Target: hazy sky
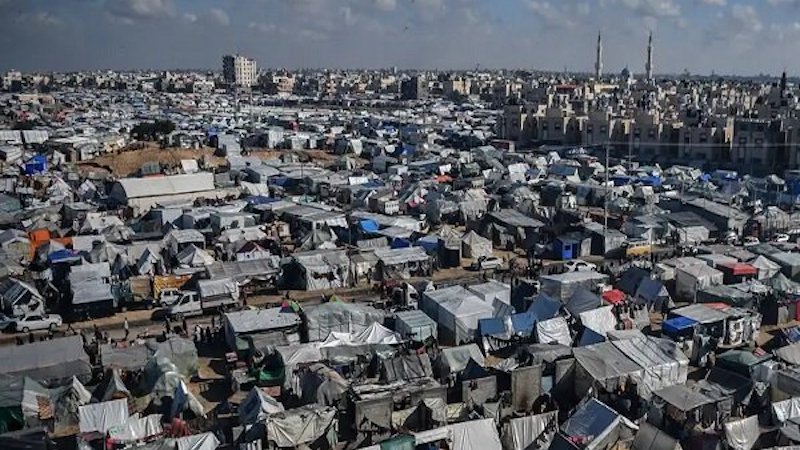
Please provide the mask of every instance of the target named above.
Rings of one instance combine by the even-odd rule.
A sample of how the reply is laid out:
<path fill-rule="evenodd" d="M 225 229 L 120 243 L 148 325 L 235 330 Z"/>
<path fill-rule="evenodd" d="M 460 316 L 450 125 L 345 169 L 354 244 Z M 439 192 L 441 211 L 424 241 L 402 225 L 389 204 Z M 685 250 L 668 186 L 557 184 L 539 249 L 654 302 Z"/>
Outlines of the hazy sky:
<path fill-rule="evenodd" d="M 800 0 L 0 0 L 0 69 L 37 70 L 211 68 L 219 70 L 223 53 L 236 52 L 257 58 L 260 67 L 358 67 L 451 68 L 498 67 L 555 70 L 592 71 L 596 33 L 603 30 L 605 72 L 620 72 L 627 64 L 633 72 L 643 72 L 647 32 L 655 32 L 655 69 L 657 73 L 689 71 L 696 73 L 778 73 L 785 68 L 793 75 L 800 75 Z"/>

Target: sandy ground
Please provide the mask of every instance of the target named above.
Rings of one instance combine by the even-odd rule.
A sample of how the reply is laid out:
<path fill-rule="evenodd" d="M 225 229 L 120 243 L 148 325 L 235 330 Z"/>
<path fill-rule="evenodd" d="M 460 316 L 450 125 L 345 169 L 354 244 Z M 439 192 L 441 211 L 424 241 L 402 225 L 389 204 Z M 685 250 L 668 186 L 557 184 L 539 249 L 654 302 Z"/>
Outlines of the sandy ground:
<path fill-rule="evenodd" d="M 104 155 L 78 164 L 83 171 L 92 171 L 98 168 L 105 169 L 115 176 L 120 177 L 132 176 L 147 162 L 156 161 L 165 167 L 176 168 L 180 166 L 180 161 L 185 159 L 198 160 L 203 158 L 212 168 L 226 163 L 224 158 L 213 156 L 214 150 L 210 148 L 196 150 L 190 149 L 163 149 L 155 144 L 145 144 L 145 148 L 133 150 L 124 150 L 117 154 Z"/>

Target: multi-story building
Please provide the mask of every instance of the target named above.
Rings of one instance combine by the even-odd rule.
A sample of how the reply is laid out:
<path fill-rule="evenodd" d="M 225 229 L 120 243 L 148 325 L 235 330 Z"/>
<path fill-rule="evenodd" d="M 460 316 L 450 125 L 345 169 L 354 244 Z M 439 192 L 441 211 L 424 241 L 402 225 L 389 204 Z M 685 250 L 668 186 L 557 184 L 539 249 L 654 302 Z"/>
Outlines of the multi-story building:
<path fill-rule="evenodd" d="M 254 86 L 258 82 L 257 69 L 257 65 L 256 60 L 238 55 L 227 55 L 223 56 L 223 76 L 226 83 L 239 86 L 248 87 Z"/>

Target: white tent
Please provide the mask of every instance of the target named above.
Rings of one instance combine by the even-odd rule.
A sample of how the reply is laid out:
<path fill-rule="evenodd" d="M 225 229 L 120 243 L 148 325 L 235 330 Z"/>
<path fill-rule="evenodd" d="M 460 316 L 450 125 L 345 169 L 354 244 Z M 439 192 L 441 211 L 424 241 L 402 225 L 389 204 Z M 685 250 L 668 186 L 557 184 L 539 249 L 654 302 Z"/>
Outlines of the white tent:
<path fill-rule="evenodd" d="M 128 421 L 129 417 L 128 403 L 126 399 L 119 399 L 106 402 L 91 404 L 83 406 L 79 406 L 78 411 L 80 433 L 96 432 L 105 433 L 112 428 L 123 425 Z"/>
<path fill-rule="evenodd" d="M 214 434 L 210 432 L 189 436 L 176 439 L 175 444 L 175 450 L 216 450 L 219 446 L 220 442 Z"/>
<path fill-rule="evenodd" d="M 461 238 L 462 252 L 462 256 L 466 258 L 478 259 L 485 256 L 491 256 L 493 253 L 492 244 L 491 240 L 485 238 L 479 235 L 474 231 L 469 231 Z"/>
<path fill-rule="evenodd" d="M 201 249 L 193 244 L 190 244 L 179 253 L 176 257 L 180 265 L 187 267 L 200 267 L 209 265 L 215 262 L 214 258 L 208 254 L 205 250 Z"/>
<path fill-rule="evenodd" d="M 239 411 L 240 423 L 245 424 L 254 424 L 263 420 L 273 413 L 284 411 L 283 405 L 272 397 L 268 395 L 260 389 L 258 387 L 251 389 L 244 401 L 240 404 Z"/>
<path fill-rule="evenodd" d="M 502 450 L 502 445 L 497 430 L 494 419 L 483 419 L 451 424 L 441 428 L 415 433 L 416 443 L 418 445 L 445 440 L 448 442 L 450 448 L 461 450 Z"/>
<path fill-rule="evenodd" d="M 770 279 L 781 270 L 780 265 L 774 262 L 763 255 L 760 255 L 749 263 L 758 270 L 758 274 L 757 279 L 762 280 Z"/>
<path fill-rule="evenodd" d="M 642 379 L 638 383 L 639 395 L 646 399 L 650 397 L 652 392 L 673 385 L 685 383 L 687 379 L 689 360 L 682 352 L 674 341 L 649 337 L 610 341 L 614 346 L 643 369 Z"/>
<path fill-rule="evenodd" d="M 704 264 L 702 265 L 698 264 L 684 267 L 676 268 L 675 273 L 677 296 L 684 299 L 694 299 L 698 291 L 711 286 L 723 284 L 723 273 Z"/>
<path fill-rule="evenodd" d="M 447 331 L 452 342 L 456 344 L 473 341 L 478 327 L 478 320 L 485 318 L 491 318 L 494 314 L 494 308 L 461 286 L 452 287 L 426 292 L 422 295 L 421 309 L 441 326 L 443 331 Z M 442 333 L 439 338 L 443 338 Z"/>

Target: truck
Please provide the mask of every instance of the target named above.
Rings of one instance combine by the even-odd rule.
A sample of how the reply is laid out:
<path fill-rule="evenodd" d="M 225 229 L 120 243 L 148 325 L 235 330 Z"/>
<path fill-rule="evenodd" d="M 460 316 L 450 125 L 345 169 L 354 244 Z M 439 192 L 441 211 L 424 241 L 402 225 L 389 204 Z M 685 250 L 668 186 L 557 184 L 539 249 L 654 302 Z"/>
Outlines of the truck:
<path fill-rule="evenodd" d="M 181 297 L 168 309 L 168 315 L 173 318 L 180 320 L 189 316 L 194 316 L 216 311 L 222 311 L 231 308 L 236 308 L 241 306 L 239 286 L 233 279 L 228 278 L 213 280 L 200 280 L 197 284 L 198 288 L 197 291 L 181 291 Z"/>

